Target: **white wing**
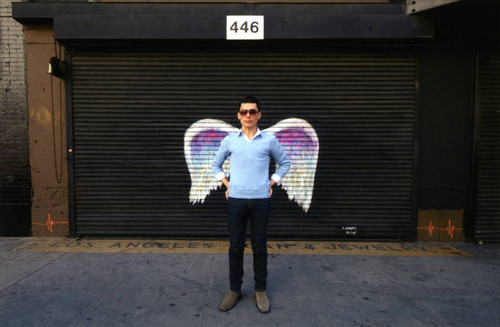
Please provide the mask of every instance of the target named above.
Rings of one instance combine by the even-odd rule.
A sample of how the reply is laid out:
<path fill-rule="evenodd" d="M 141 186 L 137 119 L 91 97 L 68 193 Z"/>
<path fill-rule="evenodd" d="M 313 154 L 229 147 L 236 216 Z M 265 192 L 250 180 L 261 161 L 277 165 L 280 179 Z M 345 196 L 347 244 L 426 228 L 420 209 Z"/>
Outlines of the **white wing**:
<path fill-rule="evenodd" d="M 216 180 L 213 172 L 212 165 L 214 158 L 222 140 L 228 135 L 238 131 L 238 129 L 223 121 L 212 119 L 204 119 L 196 122 L 187 129 L 184 136 L 184 150 L 186 162 L 190 173 L 191 181 L 191 187 L 189 197 L 191 203 L 203 202 L 210 192 L 221 186 L 221 182 Z M 229 171 L 229 159 L 224 164 L 224 171 Z"/>
<path fill-rule="evenodd" d="M 312 199 L 315 175 L 317 165 L 319 150 L 319 141 L 316 133 L 314 129 L 307 121 L 297 118 L 290 118 L 282 121 L 263 131 L 276 136 L 288 157 L 291 162 L 291 167 L 289 171 L 281 181 L 281 185 L 287 192 L 290 200 L 295 200 L 300 207 L 306 212 L 309 210 Z"/>

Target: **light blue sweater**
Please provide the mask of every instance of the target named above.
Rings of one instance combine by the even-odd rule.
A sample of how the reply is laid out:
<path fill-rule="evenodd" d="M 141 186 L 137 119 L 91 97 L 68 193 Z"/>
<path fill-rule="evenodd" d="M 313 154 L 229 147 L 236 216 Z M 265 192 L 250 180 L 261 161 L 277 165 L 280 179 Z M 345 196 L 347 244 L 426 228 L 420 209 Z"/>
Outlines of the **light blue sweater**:
<path fill-rule="evenodd" d="M 259 132 L 250 142 L 240 130 L 239 132 L 226 136 L 221 143 L 213 162 L 213 169 L 216 176 L 219 180 L 226 176 L 222 166 L 226 159 L 230 156 L 229 189 L 229 197 L 237 198 L 252 199 L 268 198 L 270 182 L 269 177 L 269 166 L 271 157 L 280 165 L 272 177 L 278 184 L 290 168 L 291 164 L 279 142 L 274 135 Z"/>

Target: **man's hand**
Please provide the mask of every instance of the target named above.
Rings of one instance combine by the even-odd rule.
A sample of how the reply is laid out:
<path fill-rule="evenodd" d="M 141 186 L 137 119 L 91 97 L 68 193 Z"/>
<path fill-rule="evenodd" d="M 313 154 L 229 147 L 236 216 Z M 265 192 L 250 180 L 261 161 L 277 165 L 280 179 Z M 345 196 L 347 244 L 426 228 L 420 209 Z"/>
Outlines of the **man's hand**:
<path fill-rule="evenodd" d="M 229 196 L 228 197 L 229 191 L 229 179 L 228 181 L 227 177 L 223 177 L 225 178 L 221 179 L 221 182 L 225 185 L 227 190 L 226 190 L 225 194 L 226 200 L 227 200 Z"/>
<path fill-rule="evenodd" d="M 275 181 L 271 179 L 270 181 L 269 194 L 269 198 L 272 197 L 273 192 L 272 188 L 276 183 Z"/>

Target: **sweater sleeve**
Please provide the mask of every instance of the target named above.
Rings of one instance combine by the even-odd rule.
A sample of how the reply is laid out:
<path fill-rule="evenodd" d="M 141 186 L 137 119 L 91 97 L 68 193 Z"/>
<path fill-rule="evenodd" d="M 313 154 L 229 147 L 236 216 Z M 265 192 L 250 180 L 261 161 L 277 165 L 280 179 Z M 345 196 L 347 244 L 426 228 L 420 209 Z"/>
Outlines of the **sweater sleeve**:
<path fill-rule="evenodd" d="M 275 173 L 275 175 L 279 176 L 279 179 L 283 178 L 289 170 L 291 166 L 291 163 L 281 145 L 278 140 L 274 137 L 274 138 L 271 149 L 272 150 L 271 154 L 273 158 L 278 164 L 279 166 Z"/>
<path fill-rule="evenodd" d="M 223 164 L 230 154 L 227 148 L 227 136 L 221 143 L 217 152 L 214 158 L 212 166 L 216 179 L 219 180 L 227 176 L 223 169 Z"/>

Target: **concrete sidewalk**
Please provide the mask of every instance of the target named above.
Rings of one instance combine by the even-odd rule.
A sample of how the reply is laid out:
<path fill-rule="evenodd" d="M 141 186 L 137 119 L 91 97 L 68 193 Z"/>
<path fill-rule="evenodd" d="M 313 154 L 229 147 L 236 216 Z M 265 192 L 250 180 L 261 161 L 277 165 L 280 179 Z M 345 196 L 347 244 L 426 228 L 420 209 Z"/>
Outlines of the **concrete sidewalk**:
<path fill-rule="evenodd" d="M 235 308 L 227 313 L 220 313 L 216 308 L 228 289 L 227 255 L 223 254 L 94 253 L 41 252 L 16 252 L 12 250 L 26 243 L 28 239 L 18 238 L 0 238 L 0 326 L 9 326 L 260 326 L 500 326 L 500 245 L 480 245 L 454 242 L 455 247 L 474 255 L 470 257 L 427 257 L 340 255 L 292 255 L 274 254 L 269 256 L 269 294 L 272 306 L 271 314 L 259 314 L 253 297 L 252 264 L 251 256 L 245 256 L 245 282 L 243 286 L 244 296 Z"/>

